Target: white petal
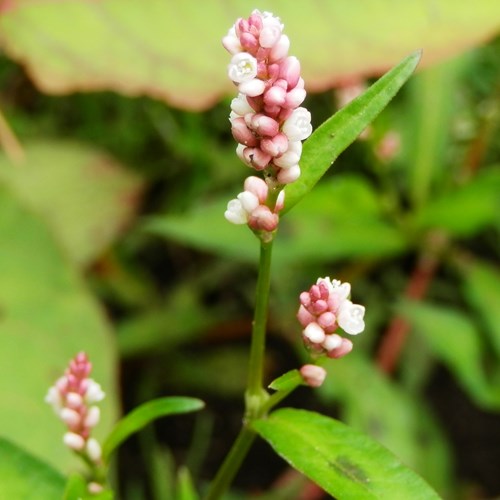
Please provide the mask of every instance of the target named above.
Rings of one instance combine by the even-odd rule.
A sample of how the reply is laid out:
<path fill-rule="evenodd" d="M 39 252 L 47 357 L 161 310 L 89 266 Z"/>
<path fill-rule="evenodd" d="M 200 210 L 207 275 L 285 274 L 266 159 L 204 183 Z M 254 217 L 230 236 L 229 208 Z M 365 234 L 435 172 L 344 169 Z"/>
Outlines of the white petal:
<path fill-rule="evenodd" d="M 251 54 L 244 52 L 240 52 L 233 56 L 229 65 L 228 66 L 228 76 L 233 82 L 238 83 L 247 82 L 253 80 L 257 74 L 257 61 Z"/>
<path fill-rule="evenodd" d="M 230 222 L 234 224 L 246 224 L 248 221 L 248 213 L 244 209 L 240 201 L 236 199 L 232 199 L 228 204 L 227 209 L 224 214 L 225 218 Z"/>
<path fill-rule="evenodd" d="M 237 197 L 241 204 L 244 210 L 249 214 L 258 207 L 260 203 L 258 198 L 255 194 L 250 191 L 244 191 L 237 196 Z"/>
<path fill-rule="evenodd" d="M 365 310 L 364 306 L 354 304 L 349 300 L 345 300 L 340 307 L 337 318 L 338 323 L 345 332 L 352 335 L 356 335 L 362 332 L 365 327 L 364 319 Z"/>

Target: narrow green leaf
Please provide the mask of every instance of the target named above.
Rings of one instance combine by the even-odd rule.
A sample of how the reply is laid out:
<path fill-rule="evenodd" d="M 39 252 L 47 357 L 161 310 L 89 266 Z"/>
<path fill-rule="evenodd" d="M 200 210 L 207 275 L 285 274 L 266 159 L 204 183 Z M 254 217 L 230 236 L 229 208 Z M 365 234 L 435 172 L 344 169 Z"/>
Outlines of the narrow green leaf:
<path fill-rule="evenodd" d="M 479 405 L 488 408 L 498 408 L 500 404 L 500 387 L 496 387 L 489 384 L 483 369 L 484 344 L 480 334 L 470 319 L 461 312 L 443 307 L 433 306 L 428 304 L 407 302 L 401 306 L 401 312 L 411 323 L 415 327 L 417 334 L 421 335 L 435 355 L 447 366 L 470 395 Z"/>
<path fill-rule="evenodd" d="M 193 483 L 191 475 L 189 471 L 186 467 L 181 467 L 178 472 L 177 495 L 177 500 L 197 500 L 200 498 Z"/>
<path fill-rule="evenodd" d="M 285 408 L 272 413 L 267 419 L 254 422 L 254 428 L 288 463 L 314 481 L 327 492 L 339 500 L 350 499 L 371 499 L 400 500 L 406 498 L 427 500 L 440 498 L 427 483 L 410 469 L 406 467 L 385 448 L 366 436 L 338 421 L 310 411 Z"/>
<path fill-rule="evenodd" d="M 421 57 L 421 50 L 410 55 L 376 82 L 363 94 L 348 104 L 320 126 L 304 144 L 301 160 L 302 175 L 298 180 L 286 188 L 286 203 L 283 213 L 288 211 L 310 191 L 340 154 L 347 148 L 387 105 L 414 71 Z"/>
<path fill-rule="evenodd" d="M 299 372 L 297 369 L 294 369 L 289 371 L 272 381 L 267 387 L 276 391 L 280 391 L 287 390 L 301 384 L 303 382 Z"/>
<path fill-rule="evenodd" d="M 160 417 L 191 412 L 199 410 L 204 407 L 204 403 L 198 399 L 186 397 L 166 397 L 147 402 L 133 410 L 117 423 L 115 427 L 106 440 L 103 446 L 103 456 L 105 460 L 108 460 L 111 453 L 125 440 L 134 433 L 140 430 L 149 423 Z"/>
<path fill-rule="evenodd" d="M 407 153 L 407 163 L 410 167 L 409 176 L 409 194 L 415 206 L 422 206 L 428 198 L 431 189 L 446 170 L 446 160 L 448 140 L 451 132 L 451 123 L 454 112 L 457 108 L 455 101 L 457 96 L 455 95 L 456 83 L 467 61 L 467 57 L 460 57 L 432 67 L 421 72 L 413 78 L 409 85 L 411 100 L 411 106 L 409 111 L 407 133 L 405 139 L 407 145 L 404 149 Z"/>
<path fill-rule="evenodd" d="M 63 476 L 50 466 L 15 445 L 0 437 L 0 498 L 5 499 L 26 499 L 31 498 L 39 500 L 52 500 L 63 496 L 65 480 Z"/>
<path fill-rule="evenodd" d="M 464 292 L 467 299 L 480 315 L 484 323 L 486 331 L 490 336 L 492 346 L 495 350 L 498 357 L 500 356 L 500 273 L 498 268 L 482 262 L 477 261 L 467 263 L 463 268 L 463 274 Z"/>

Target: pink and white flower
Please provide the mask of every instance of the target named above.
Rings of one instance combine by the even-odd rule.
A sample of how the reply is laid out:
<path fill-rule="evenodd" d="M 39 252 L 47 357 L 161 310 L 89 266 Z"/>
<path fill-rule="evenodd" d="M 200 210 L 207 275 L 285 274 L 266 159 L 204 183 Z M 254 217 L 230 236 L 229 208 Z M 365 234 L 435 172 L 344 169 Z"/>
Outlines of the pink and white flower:
<path fill-rule="evenodd" d="M 63 437 L 64 444 L 73 450 L 86 456 L 86 458 L 95 463 L 99 463 L 101 459 L 101 449 L 99 444 L 94 438 L 90 437 L 91 431 L 98 423 L 100 419 L 100 409 L 94 405 L 106 397 L 99 384 L 89 377 L 92 366 L 85 353 L 81 352 L 72 359 L 64 374 L 48 391 L 45 401 L 51 405 L 58 416 L 65 425 L 67 430 Z"/>
<path fill-rule="evenodd" d="M 362 332 L 365 326 L 364 320 L 365 308 L 357 304 L 353 304 L 349 298 L 351 287 L 349 283 L 342 283 L 327 277 L 318 279 L 316 283 L 307 291 L 300 293 L 300 306 L 297 314 L 297 318 L 304 328 L 302 334 L 305 343 L 314 350 L 321 353 L 325 353 L 330 357 L 335 358 L 342 357 L 352 350 L 352 342 L 337 333 L 339 328 L 351 335 L 356 335 Z"/>
<path fill-rule="evenodd" d="M 275 190 L 293 182 L 299 177 L 301 172 L 299 164 L 302 148 L 302 143 L 312 132 L 311 115 L 304 107 L 300 107 L 306 96 L 303 80 L 300 76 L 300 62 L 296 57 L 288 55 L 290 40 L 283 33 L 284 26 L 279 18 L 270 13 L 254 10 L 248 19 L 239 18 L 223 39 L 223 45 L 232 56 L 228 69 L 228 76 L 238 88 L 238 97 L 232 100 L 230 118 L 232 135 L 238 143 L 237 155 L 248 166 L 258 171 L 265 171 L 266 180 Z M 254 224 L 253 228 L 274 227 L 278 220 L 277 210 L 268 208 L 265 200 L 260 203 L 258 209 L 249 203 L 249 198 L 238 195 L 237 199 L 231 201 L 226 212 L 226 219 L 237 224 Z"/>

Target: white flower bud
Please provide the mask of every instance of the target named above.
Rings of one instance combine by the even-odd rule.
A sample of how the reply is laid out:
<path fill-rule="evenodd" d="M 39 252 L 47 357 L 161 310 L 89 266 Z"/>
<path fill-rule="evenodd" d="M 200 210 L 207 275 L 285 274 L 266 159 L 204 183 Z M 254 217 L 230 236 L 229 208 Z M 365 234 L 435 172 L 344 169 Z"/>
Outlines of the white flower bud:
<path fill-rule="evenodd" d="M 303 332 L 304 337 L 305 337 L 314 344 L 318 344 L 322 343 L 325 339 L 325 332 L 317 323 L 313 322 L 307 325 Z"/>
<path fill-rule="evenodd" d="M 313 388 L 320 387 L 323 383 L 327 374 L 326 370 L 322 367 L 315 365 L 308 364 L 301 367 L 300 372 L 301 376 L 306 384 Z"/>
<path fill-rule="evenodd" d="M 100 419 L 100 410 L 97 406 L 93 406 L 91 407 L 90 407 L 87 413 L 84 424 L 85 426 L 90 428 L 95 427 L 98 423 Z"/>
<path fill-rule="evenodd" d="M 253 193 L 249 191 L 244 191 L 237 196 L 237 197 L 241 204 L 243 208 L 247 213 L 251 213 L 254 210 L 259 206 L 259 200 L 257 196 Z"/>
<path fill-rule="evenodd" d="M 102 454 L 101 447 L 97 440 L 94 438 L 89 438 L 87 441 L 86 448 L 86 452 L 88 456 L 92 461 L 96 462 L 101 459 Z"/>
<path fill-rule="evenodd" d="M 60 417 L 63 422 L 70 428 L 75 427 L 79 425 L 81 420 L 81 415 L 76 411 L 72 409 L 68 408 L 63 408 L 60 412 Z"/>
<path fill-rule="evenodd" d="M 105 394 L 101 388 L 100 384 L 99 384 L 92 379 L 88 379 L 88 384 L 87 389 L 85 395 L 85 399 L 88 404 L 92 404 L 100 401 L 104 399 Z"/>
<path fill-rule="evenodd" d="M 68 432 L 64 434 L 63 439 L 64 444 L 70 448 L 76 451 L 82 451 L 85 446 L 85 441 L 81 435 L 72 432 Z"/>

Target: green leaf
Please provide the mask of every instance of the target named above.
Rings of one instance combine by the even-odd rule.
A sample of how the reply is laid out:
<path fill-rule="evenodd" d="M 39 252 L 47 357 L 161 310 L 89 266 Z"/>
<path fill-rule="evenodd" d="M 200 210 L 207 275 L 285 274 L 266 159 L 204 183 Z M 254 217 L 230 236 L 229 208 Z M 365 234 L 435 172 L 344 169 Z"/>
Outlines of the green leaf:
<path fill-rule="evenodd" d="M 97 439 L 108 433 L 118 414 L 116 395 L 116 350 L 111 330 L 101 308 L 92 297 L 74 266 L 70 264 L 46 227 L 38 218 L 28 211 L 4 188 L 0 187 L 0 307 L 0 393 L 2 397 L 2 410 L 0 414 L 0 429 L 13 441 L 60 470 L 68 471 L 81 461 L 61 443 L 65 427 L 44 400 L 47 391 L 62 374 L 75 354 L 83 350 L 88 354 L 93 364 L 92 377 L 102 385 L 107 397 L 101 404 L 101 421 L 94 431 Z"/>
<path fill-rule="evenodd" d="M 41 461 L 5 439 L 0 437 L 0 498 L 5 499 L 19 499 L 50 500 L 61 498 L 63 494 L 65 481 L 62 475 L 46 463 Z"/>
<path fill-rule="evenodd" d="M 407 302 L 401 306 L 401 312 L 412 324 L 418 334 L 422 336 L 432 351 L 451 371 L 476 403 L 487 408 L 500 408 L 500 386 L 493 386 L 489 384 L 483 367 L 483 358 L 485 354 L 484 342 L 472 321 L 462 313 L 448 308 L 435 306 L 427 304 Z"/>
<path fill-rule="evenodd" d="M 184 397 L 166 397 L 150 401 L 141 405 L 132 411 L 120 420 L 106 440 L 103 446 L 103 456 L 105 460 L 109 459 L 111 453 L 125 440 L 134 433 L 137 432 L 154 420 L 164 416 L 191 412 L 199 410 L 204 407 L 204 403 L 199 399 Z"/>
<path fill-rule="evenodd" d="M 415 206 L 422 206 L 427 200 L 432 187 L 436 187 L 437 181 L 446 172 L 448 148 L 451 131 L 452 119 L 457 108 L 457 96 L 455 92 L 457 82 L 467 61 L 468 57 L 461 57 L 435 66 L 419 73 L 409 82 L 410 108 L 408 115 L 405 141 L 406 145 L 403 149 L 406 153 L 406 164 L 410 167 L 408 188 L 410 197 Z"/>
<path fill-rule="evenodd" d="M 186 467 L 181 467 L 178 472 L 177 495 L 177 500 L 197 500 L 200 498 L 193 483 L 191 475 Z"/>
<path fill-rule="evenodd" d="M 462 273 L 463 287 L 465 296 L 474 309 L 478 312 L 484 323 L 486 332 L 490 335 L 491 343 L 498 357 L 500 358 L 500 273 L 498 268 L 483 262 L 477 261 L 466 262 L 462 269 Z"/>
<path fill-rule="evenodd" d="M 225 93 L 234 93 L 234 88 L 227 78 L 225 69 L 231 56 L 221 47 L 221 39 L 238 17 L 248 17 L 256 5 L 255 0 L 211 0 L 209 9 L 201 9 L 197 0 L 170 3 L 162 0 L 149 0 L 146 6 L 135 0 L 75 0 L 63 2 L 39 0 L 35 2 L 2 2 L 0 24 L 2 52 L 24 65 L 27 73 L 43 91 L 58 94 L 79 91 L 112 90 L 129 95 L 145 94 L 177 106 L 194 109 L 211 106 Z M 292 2 L 281 0 L 261 0 L 258 9 L 271 11 L 282 18 L 292 43 L 290 54 L 298 57 L 302 65 L 304 78 L 309 89 L 315 91 L 327 89 L 339 81 L 376 75 L 416 48 L 424 48 L 425 64 L 432 64 L 481 42 L 497 33 L 500 10 L 497 1 L 477 0 L 473 3 L 442 0 L 438 4 L 423 2 L 395 2 L 391 0 L 365 0 L 362 10 L 357 3 L 349 0 L 327 0 L 320 2 Z M 67 25 L 69 19 L 79 19 L 68 30 Z"/>
<path fill-rule="evenodd" d="M 371 86 L 368 90 L 348 104 L 320 126 L 309 138 L 304 144 L 301 160 L 301 177 L 294 183 L 286 187 L 286 201 L 283 213 L 287 212 L 310 191 L 337 158 L 382 111 L 412 74 L 421 58 L 421 52 L 417 51 L 410 55 Z"/>
<path fill-rule="evenodd" d="M 424 480 L 397 460 L 388 450 L 368 437 L 333 419 L 310 411 L 285 408 L 272 413 L 266 420 L 259 420 L 252 423 L 255 430 L 272 446 L 275 451 L 294 467 L 314 481 L 328 493 L 340 500 L 349 499 L 371 499 L 400 500 L 404 498 L 419 499 L 439 499 L 437 495 Z"/>
<path fill-rule="evenodd" d="M 423 401 L 416 395 L 387 378 L 375 365 L 372 361 L 363 356 L 357 351 L 344 359 L 329 361 L 323 365 L 328 371 L 328 375 L 319 392 L 327 404 L 340 403 L 342 421 L 356 429 L 369 435 L 385 446 L 397 456 L 407 465 L 421 475 L 440 493 L 447 497 L 452 489 L 449 480 L 452 468 L 451 459 L 451 452 L 448 448 L 446 440 Z"/>
<path fill-rule="evenodd" d="M 500 228 L 500 168 L 496 166 L 481 172 L 467 184 L 441 196 L 431 201 L 417 214 L 415 222 L 422 229 L 440 228 L 445 230 L 453 236 L 468 237 L 489 226 Z"/>
<path fill-rule="evenodd" d="M 20 165 L 14 165 L 5 157 L 0 154 L 0 181 L 10 188 L 25 205 L 41 216 L 72 260 L 78 264 L 85 265 L 90 263 L 107 248 L 128 223 L 134 213 L 138 203 L 141 183 L 137 177 L 128 172 L 112 158 L 82 145 L 57 141 L 42 141 L 24 145 L 27 160 Z"/>
<path fill-rule="evenodd" d="M 303 383 L 303 380 L 300 373 L 296 368 L 287 372 L 271 382 L 268 387 L 276 391 L 282 391 L 287 390 Z"/>

